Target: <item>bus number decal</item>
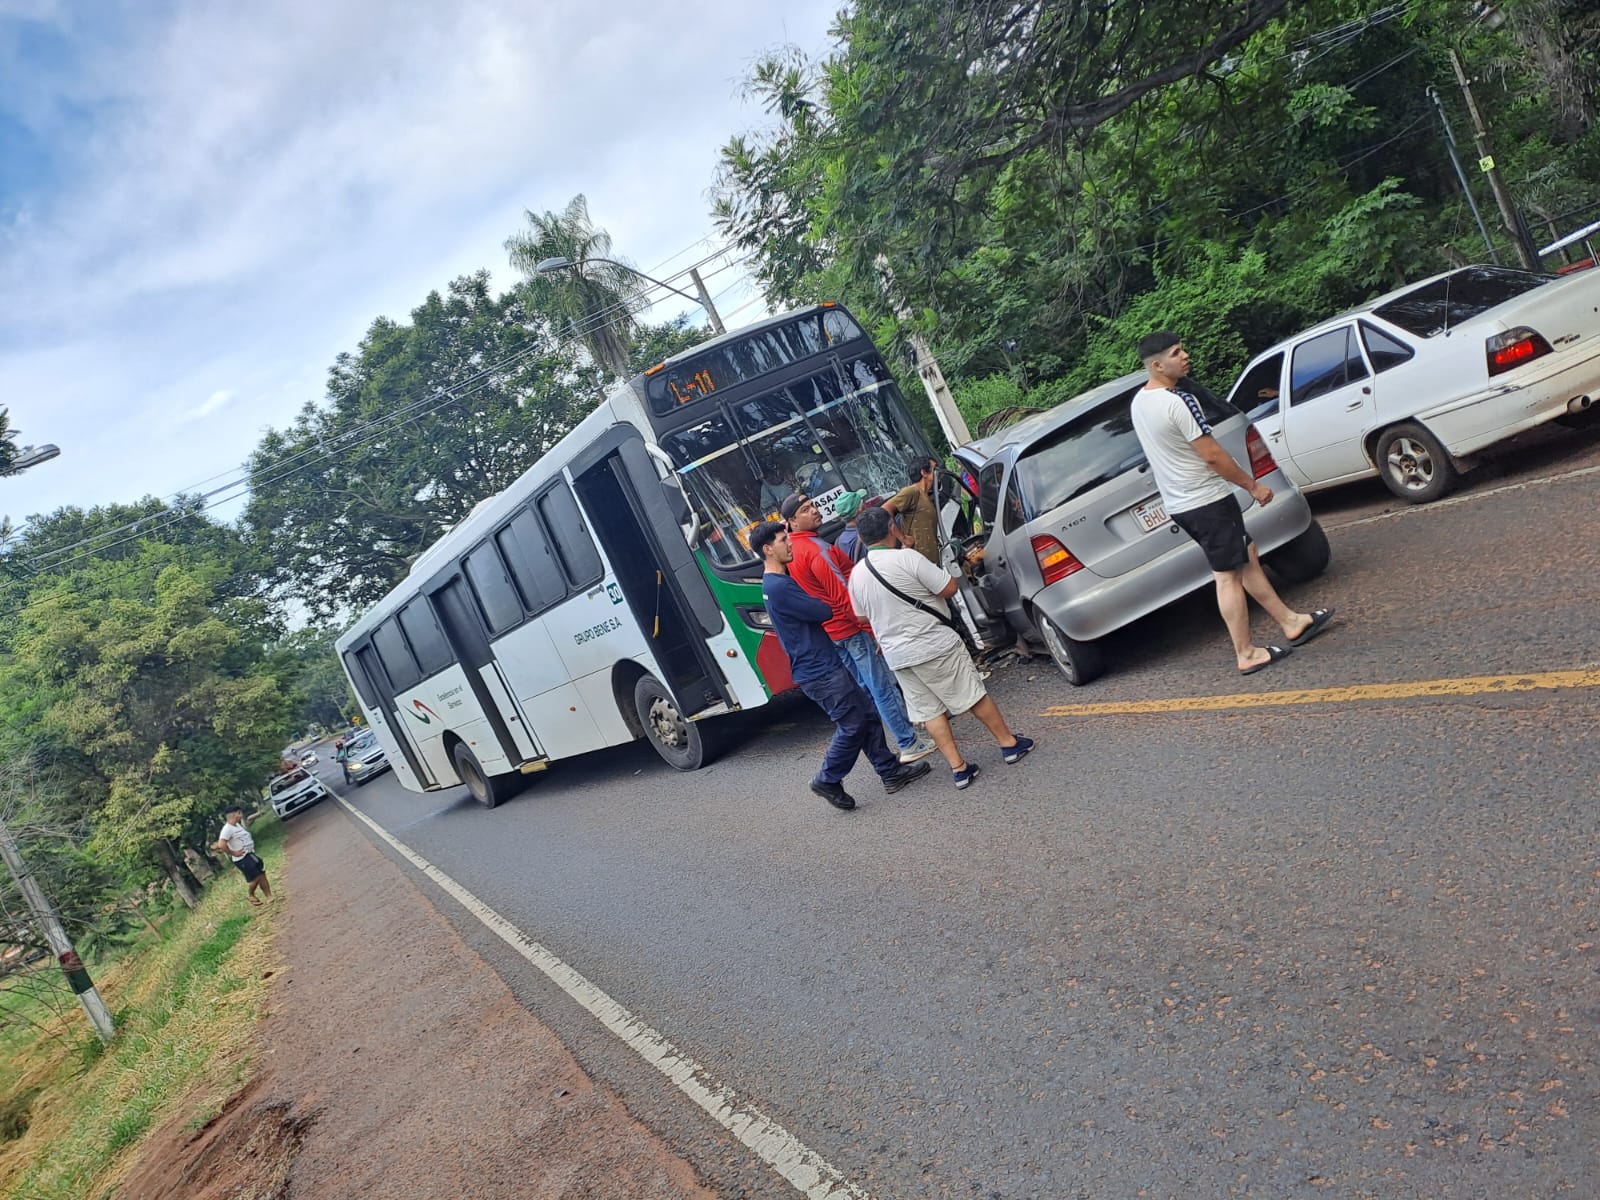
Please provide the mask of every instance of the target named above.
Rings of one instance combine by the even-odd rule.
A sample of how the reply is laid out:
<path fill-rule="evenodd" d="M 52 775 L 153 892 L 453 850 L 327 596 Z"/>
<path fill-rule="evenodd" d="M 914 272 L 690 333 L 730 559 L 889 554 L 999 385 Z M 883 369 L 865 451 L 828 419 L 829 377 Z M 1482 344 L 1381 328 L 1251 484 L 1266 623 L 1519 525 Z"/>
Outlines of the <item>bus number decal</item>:
<path fill-rule="evenodd" d="M 573 635 L 575 644 L 580 645 L 607 634 L 622 627 L 622 621 L 618 618 L 612 617 Z"/>

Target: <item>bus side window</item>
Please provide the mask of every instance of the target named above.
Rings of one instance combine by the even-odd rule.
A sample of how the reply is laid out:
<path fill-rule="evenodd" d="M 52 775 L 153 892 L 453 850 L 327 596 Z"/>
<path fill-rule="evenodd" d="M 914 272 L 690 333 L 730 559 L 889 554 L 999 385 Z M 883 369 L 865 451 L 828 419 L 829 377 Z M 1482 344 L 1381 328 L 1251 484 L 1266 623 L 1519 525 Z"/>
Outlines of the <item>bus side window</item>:
<path fill-rule="evenodd" d="M 398 624 L 393 617 L 381 623 L 373 632 L 373 644 L 384 669 L 397 693 L 407 691 L 421 681 L 422 673 L 405 640 Z"/>
<path fill-rule="evenodd" d="M 525 507 L 515 515 L 509 523 L 495 534 L 495 540 L 528 614 L 536 615 L 565 598 L 566 593 L 560 573 L 547 539 L 533 511 Z"/>
<path fill-rule="evenodd" d="M 361 699 L 370 708 L 379 708 L 378 686 L 368 668 L 367 660 L 371 653 L 371 646 L 363 646 L 346 653 L 345 658 L 346 667 Z"/>
<path fill-rule="evenodd" d="M 463 567 L 469 584 L 491 636 L 497 636 L 521 623 L 524 611 L 493 543 L 483 543 L 464 558 Z"/>
<path fill-rule="evenodd" d="M 419 599 L 409 603 L 398 612 L 399 625 L 407 640 L 424 677 L 438 673 L 454 663 L 455 658 L 425 600 Z"/>
<path fill-rule="evenodd" d="M 584 523 L 574 496 L 564 482 L 540 495 L 537 504 L 569 583 L 575 589 L 600 580 L 601 565 L 598 553 Z"/>

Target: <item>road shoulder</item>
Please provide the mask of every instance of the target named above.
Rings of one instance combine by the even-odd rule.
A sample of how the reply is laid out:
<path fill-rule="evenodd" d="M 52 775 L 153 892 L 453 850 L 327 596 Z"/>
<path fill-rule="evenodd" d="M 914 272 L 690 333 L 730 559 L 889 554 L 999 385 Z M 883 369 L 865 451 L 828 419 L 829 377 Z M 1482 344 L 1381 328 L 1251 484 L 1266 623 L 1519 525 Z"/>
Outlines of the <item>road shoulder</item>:
<path fill-rule="evenodd" d="M 519 1004 L 496 973 L 471 950 L 400 867 L 371 844 L 338 806 L 327 802 L 292 822 L 273 911 L 283 972 L 274 982 L 260 1033 L 260 1072 L 207 1127 L 191 1135 L 166 1130 L 151 1143 L 161 1148 L 117 1192 L 126 1199 L 182 1194 L 200 1199 L 244 1194 L 314 1200 L 350 1197 L 592 1197 L 601 1200 L 710 1200 L 689 1165 L 629 1114 L 617 1096 L 592 1081 L 550 1030 Z"/>

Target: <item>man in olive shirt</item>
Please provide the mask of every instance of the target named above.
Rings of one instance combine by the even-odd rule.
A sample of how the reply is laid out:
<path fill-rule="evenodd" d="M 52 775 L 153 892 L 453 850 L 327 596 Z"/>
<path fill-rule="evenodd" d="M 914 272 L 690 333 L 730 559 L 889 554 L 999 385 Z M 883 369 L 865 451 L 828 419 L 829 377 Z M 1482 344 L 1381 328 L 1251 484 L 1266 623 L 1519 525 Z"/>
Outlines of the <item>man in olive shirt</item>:
<path fill-rule="evenodd" d="M 909 484 L 882 505 L 883 509 L 895 518 L 901 530 L 902 538 L 933 564 L 940 565 L 940 554 L 935 487 L 937 461 L 930 457 L 918 457 L 909 463 Z"/>

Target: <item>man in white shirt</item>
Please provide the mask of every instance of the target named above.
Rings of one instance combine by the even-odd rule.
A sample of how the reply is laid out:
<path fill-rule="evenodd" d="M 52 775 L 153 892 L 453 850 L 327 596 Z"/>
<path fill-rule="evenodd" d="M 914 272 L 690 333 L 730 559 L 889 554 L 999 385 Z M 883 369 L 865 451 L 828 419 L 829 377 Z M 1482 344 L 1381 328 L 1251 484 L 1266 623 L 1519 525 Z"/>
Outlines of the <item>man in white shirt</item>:
<path fill-rule="evenodd" d="M 848 590 L 856 617 L 869 625 L 883 655 L 901 685 L 909 718 L 925 727 L 949 765 L 957 789 L 967 789 L 980 770 L 965 760 L 955 741 L 949 717 L 970 710 L 992 733 L 1007 764 L 1019 763 L 1033 747 L 1033 740 L 1013 734 L 984 685 L 961 637 L 954 629 L 947 601 L 956 591 L 957 581 L 914 549 L 894 548 L 893 517 L 882 507 L 864 510 L 856 523 L 866 554 L 849 575 Z"/>
<path fill-rule="evenodd" d="M 1261 568 L 1257 550 L 1247 531 L 1233 488 L 1243 488 L 1262 507 L 1272 502 L 1274 492 L 1243 469 L 1213 435 L 1199 401 L 1179 386 L 1189 374 L 1190 358 L 1177 334 L 1158 332 L 1146 336 L 1137 348 L 1150 376 L 1144 388 L 1135 394 L 1131 407 L 1132 421 L 1169 517 L 1201 547 L 1214 574 L 1219 607 L 1235 649 L 1239 674 L 1249 675 L 1269 667 L 1324 630 L 1334 614 L 1332 607 L 1304 614 L 1290 609 L 1280 598 Z M 1287 645 L 1256 646 L 1251 639 L 1248 601 L 1252 596 L 1283 629 Z"/>
<path fill-rule="evenodd" d="M 253 906 L 261 906 L 264 901 L 255 894 L 259 888 L 267 902 L 273 897 L 262 859 L 255 853 L 253 837 L 243 825 L 243 809 L 237 805 L 227 810 L 225 823 L 214 847 L 227 853 L 246 881 L 249 901 Z"/>

